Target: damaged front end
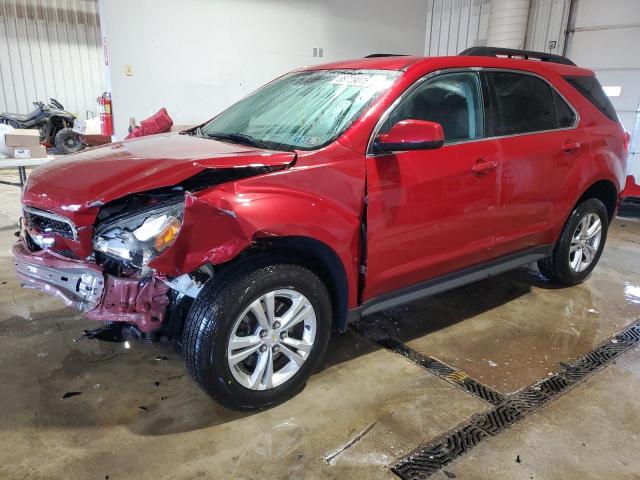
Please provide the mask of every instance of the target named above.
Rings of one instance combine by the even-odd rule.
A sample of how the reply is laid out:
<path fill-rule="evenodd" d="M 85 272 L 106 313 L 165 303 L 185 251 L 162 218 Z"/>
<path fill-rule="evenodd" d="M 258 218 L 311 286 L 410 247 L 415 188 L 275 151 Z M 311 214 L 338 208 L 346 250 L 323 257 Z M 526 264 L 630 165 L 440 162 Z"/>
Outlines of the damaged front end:
<path fill-rule="evenodd" d="M 193 193 L 236 179 L 266 172 L 264 168 L 253 168 L 226 170 L 206 170 L 176 185 L 133 194 L 93 207 L 95 211 L 90 225 L 76 225 L 72 218 L 26 206 L 21 224 L 20 240 L 13 247 L 16 275 L 23 285 L 57 296 L 67 304 L 82 311 L 88 319 L 106 322 L 123 322 L 133 325 L 144 334 L 161 331 L 166 324 L 177 299 L 195 298 L 204 284 L 213 276 L 213 266 L 209 263 L 194 265 L 188 270 L 182 270 L 187 253 L 185 239 L 193 239 L 194 230 L 205 232 L 210 226 L 207 218 L 194 218 L 194 212 L 186 206 L 192 204 Z M 178 244 L 175 253 L 171 248 L 185 228 L 190 230 Z"/>
<path fill-rule="evenodd" d="M 40 220 L 43 216 L 54 217 L 46 212 L 26 208 L 20 240 L 13 248 L 16 275 L 23 285 L 57 296 L 68 305 L 81 310 L 89 319 L 108 322 L 123 322 L 134 325 L 144 334 L 160 329 L 168 314 L 170 285 L 177 280 L 157 274 L 149 265 L 149 261 L 161 254 L 172 244 L 180 230 L 184 206 L 184 190 L 179 188 L 130 196 L 105 205 L 99 210 L 91 238 L 93 252 L 84 259 L 78 257 L 73 250 L 56 248 L 66 237 L 73 242 L 76 228 L 71 220 L 57 215 L 46 223 Z M 198 289 L 189 281 L 190 295 L 196 295 Z M 184 287 L 186 282 L 183 278 L 179 283 Z"/>

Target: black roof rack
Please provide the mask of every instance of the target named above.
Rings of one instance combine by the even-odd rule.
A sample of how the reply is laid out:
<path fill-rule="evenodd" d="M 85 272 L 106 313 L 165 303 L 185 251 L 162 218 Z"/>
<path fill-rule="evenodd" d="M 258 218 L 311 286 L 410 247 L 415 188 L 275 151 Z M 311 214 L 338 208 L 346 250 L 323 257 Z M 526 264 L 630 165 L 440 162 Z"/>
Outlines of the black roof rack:
<path fill-rule="evenodd" d="M 504 56 L 508 58 L 531 60 L 576 66 L 576 64 L 567 58 L 563 56 L 548 53 L 523 50 L 502 48 L 480 46 L 469 48 L 460 53 L 461 56 L 486 56 L 493 57 Z"/>
<path fill-rule="evenodd" d="M 381 53 L 375 53 L 366 56 L 363 58 L 371 58 L 388 57 L 405 56 L 409 56 L 405 54 L 401 54 Z"/>

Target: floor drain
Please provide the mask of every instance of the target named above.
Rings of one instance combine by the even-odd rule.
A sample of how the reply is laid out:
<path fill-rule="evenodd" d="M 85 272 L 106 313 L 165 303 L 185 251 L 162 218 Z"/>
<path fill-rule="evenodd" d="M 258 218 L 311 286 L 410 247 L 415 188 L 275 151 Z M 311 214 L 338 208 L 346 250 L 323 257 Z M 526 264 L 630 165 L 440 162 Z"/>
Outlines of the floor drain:
<path fill-rule="evenodd" d="M 502 401 L 491 411 L 476 415 L 450 432 L 422 445 L 405 457 L 399 460 L 391 469 L 399 478 L 410 480 L 427 478 L 486 439 L 496 435 L 542 406 L 554 398 L 563 394 L 591 374 L 604 366 L 640 342 L 640 323 L 635 323 L 576 360 L 568 364 L 563 364 L 560 372 L 518 392 Z"/>
<path fill-rule="evenodd" d="M 394 338 L 387 336 L 381 335 L 377 332 L 372 332 L 365 327 L 361 328 L 356 324 L 352 327 L 358 334 L 379 345 L 404 357 L 414 363 L 422 367 L 431 373 L 452 383 L 462 388 L 471 394 L 493 405 L 497 405 L 504 401 L 504 396 L 485 385 L 468 376 L 463 372 L 455 369 L 434 358 L 425 355 L 415 350 Z"/>

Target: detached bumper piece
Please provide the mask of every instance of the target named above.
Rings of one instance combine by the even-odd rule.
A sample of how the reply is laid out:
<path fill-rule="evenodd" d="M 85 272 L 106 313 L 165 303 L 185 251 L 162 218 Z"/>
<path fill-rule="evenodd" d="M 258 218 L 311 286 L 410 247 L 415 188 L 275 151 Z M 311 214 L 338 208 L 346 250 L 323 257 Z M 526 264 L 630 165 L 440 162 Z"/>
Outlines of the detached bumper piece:
<path fill-rule="evenodd" d="M 134 277 L 126 278 L 117 277 L 104 273 L 100 267 L 90 262 L 71 259 L 47 250 L 30 252 L 21 241 L 13 246 L 14 263 L 16 274 L 24 287 L 31 288 L 56 296 L 64 301 L 66 305 L 76 308 L 85 313 L 87 318 L 99 321 L 124 322 L 136 325 L 140 331 L 147 333 L 160 329 L 165 317 L 169 301 L 168 296 L 169 287 L 161 280 L 153 275 L 145 278 Z"/>

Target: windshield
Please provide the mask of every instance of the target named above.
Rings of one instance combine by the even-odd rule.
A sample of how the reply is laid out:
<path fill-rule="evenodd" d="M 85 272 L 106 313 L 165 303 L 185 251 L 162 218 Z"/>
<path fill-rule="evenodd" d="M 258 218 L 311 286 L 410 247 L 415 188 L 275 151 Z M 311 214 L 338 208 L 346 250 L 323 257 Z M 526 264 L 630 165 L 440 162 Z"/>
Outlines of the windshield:
<path fill-rule="evenodd" d="M 281 150 L 291 150 L 295 149 L 310 150 L 319 148 L 333 141 L 345 131 L 382 92 L 389 88 L 401 72 L 372 70 L 322 70 L 289 74 L 269 84 L 235 104 L 196 131 L 197 135 L 253 145 L 262 148 Z"/>

